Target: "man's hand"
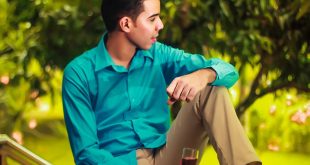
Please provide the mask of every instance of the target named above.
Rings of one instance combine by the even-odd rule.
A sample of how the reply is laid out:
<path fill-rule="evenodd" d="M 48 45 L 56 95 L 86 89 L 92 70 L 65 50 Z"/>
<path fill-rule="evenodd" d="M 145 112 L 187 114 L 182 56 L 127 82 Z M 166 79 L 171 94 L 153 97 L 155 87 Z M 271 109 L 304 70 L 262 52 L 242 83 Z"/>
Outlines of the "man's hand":
<path fill-rule="evenodd" d="M 208 83 L 212 83 L 215 79 L 216 77 L 216 73 L 214 70 L 210 69 L 202 69 L 192 73 L 182 76 L 175 78 L 167 88 L 167 92 L 170 98 L 169 97 L 168 104 L 170 105 L 179 100 L 185 101 L 189 101 L 193 100 L 197 93 L 205 87 Z"/>

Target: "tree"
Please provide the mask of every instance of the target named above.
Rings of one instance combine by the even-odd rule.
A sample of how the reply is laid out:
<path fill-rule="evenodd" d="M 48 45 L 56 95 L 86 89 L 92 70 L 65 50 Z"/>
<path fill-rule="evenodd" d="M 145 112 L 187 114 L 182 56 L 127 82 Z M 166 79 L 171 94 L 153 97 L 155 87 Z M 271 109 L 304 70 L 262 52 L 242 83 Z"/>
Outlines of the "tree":
<path fill-rule="evenodd" d="M 53 109 L 59 113 L 58 117 L 62 116 L 62 110 L 60 97 L 61 91 L 61 86 L 62 70 L 67 63 L 77 55 L 93 46 L 97 41 L 104 29 L 100 19 L 99 5 L 100 1 L 81 1 L 77 0 L 55 1 L 48 0 L 20 1 L 12 1 L 4 0 L 0 2 L 0 78 L 0 115 L 1 121 L 0 132 L 4 132 L 9 134 L 15 130 L 19 130 L 27 127 L 27 123 L 29 119 L 26 119 L 27 114 L 34 110 L 40 111 L 49 108 Z M 45 99 L 45 102 L 41 101 Z"/>
<path fill-rule="evenodd" d="M 304 0 L 283 1 L 269 0 L 168 0 L 162 0 L 162 17 L 165 27 L 160 36 L 161 41 L 176 47 L 180 47 L 191 52 L 205 54 L 209 58 L 215 50 L 237 67 L 241 75 L 240 84 L 241 93 L 240 102 L 237 108 L 238 115 L 242 115 L 249 106 L 257 99 L 268 93 L 281 89 L 295 88 L 302 92 L 309 92 L 310 85 L 309 81 L 310 35 L 310 1 Z M 35 108 L 37 99 L 47 96 L 52 98 L 52 105 L 61 106 L 56 98 L 60 97 L 61 71 L 70 60 L 95 45 L 104 31 L 104 27 L 100 17 L 100 1 L 91 1 L 69 0 L 60 1 L 44 0 L 23 1 L 11 0 L 1 0 L 0 5 L 0 96 L 0 117 L 8 120 L 2 120 L 0 130 L 6 129 L 8 124 L 23 118 L 26 111 Z M 246 92 L 247 80 L 246 66 L 254 67 L 254 79 L 250 84 L 250 90 Z M 13 131 L 14 125 L 11 129 L 7 132 Z"/>
<path fill-rule="evenodd" d="M 242 115 L 251 104 L 257 99 L 276 90 L 294 88 L 301 92 L 309 93 L 310 83 L 309 79 L 310 71 L 309 63 L 310 53 L 310 1 L 302 0 L 287 1 L 265 0 L 210 0 L 206 1 L 202 0 L 176 0 L 163 2 L 163 18 L 167 28 L 163 32 L 162 39 L 171 44 L 176 46 L 180 46 L 185 49 L 199 53 L 207 53 L 212 49 L 216 49 L 224 55 L 230 55 L 230 62 L 237 66 L 241 75 L 241 100 L 236 109 L 238 115 Z M 244 93 L 244 79 L 246 76 L 245 68 L 248 64 L 254 68 L 258 68 L 248 93 Z"/>

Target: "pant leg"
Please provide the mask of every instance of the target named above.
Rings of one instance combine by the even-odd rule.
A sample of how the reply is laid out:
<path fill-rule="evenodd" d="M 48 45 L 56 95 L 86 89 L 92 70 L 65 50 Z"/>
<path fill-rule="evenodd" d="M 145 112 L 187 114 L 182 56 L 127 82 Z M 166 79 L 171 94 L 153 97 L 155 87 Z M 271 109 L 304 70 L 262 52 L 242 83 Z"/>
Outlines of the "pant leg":
<path fill-rule="evenodd" d="M 198 113 L 197 108 L 188 108 L 188 106 L 195 107 L 199 105 L 194 103 L 196 102 L 194 101 L 187 104 L 184 104 L 172 124 L 167 134 L 166 143 L 163 147 L 155 152 L 155 165 L 179 165 L 180 163 L 183 148 L 186 147 L 199 149 L 203 141 L 207 138 L 207 134 L 202 124 L 202 119 Z"/>
<path fill-rule="evenodd" d="M 218 156 L 219 161 L 221 165 L 244 165 L 250 162 L 256 161 L 260 161 L 256 154 L 254 149 L 246 135 L 240 122 L 236 115 L 234 108 L 230 100 L 227 89 L 224 87 L 212 87 L 208 86 L 199 93 L 198 93 L 194 100 L 183 105 L 178 115 L 167 134 L 167 142 L 165 146 L 155 154 L 155 165 L 178 165 L 181 159 L 182 149 L 185 147 L 199 148 L 206 137 L 208 135 L 213 146 Z"/>

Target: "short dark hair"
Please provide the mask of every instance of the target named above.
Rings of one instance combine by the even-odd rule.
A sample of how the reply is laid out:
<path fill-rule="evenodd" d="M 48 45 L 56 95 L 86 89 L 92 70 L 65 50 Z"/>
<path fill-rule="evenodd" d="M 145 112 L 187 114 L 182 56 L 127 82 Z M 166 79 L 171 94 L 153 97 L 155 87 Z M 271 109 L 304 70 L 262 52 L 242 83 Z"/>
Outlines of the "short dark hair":
<path fill-rule="evenodd" d="M 102 0 L 101 11 L 101 15 L 104 22 L 107 30 L 109 31 L 113 31 L 117 28 L 118 20 L 124 16 L 128 16 L 129 17 L 135 21 L 139 14 L 144 10 L 143 5 L 144 0 Z"/>

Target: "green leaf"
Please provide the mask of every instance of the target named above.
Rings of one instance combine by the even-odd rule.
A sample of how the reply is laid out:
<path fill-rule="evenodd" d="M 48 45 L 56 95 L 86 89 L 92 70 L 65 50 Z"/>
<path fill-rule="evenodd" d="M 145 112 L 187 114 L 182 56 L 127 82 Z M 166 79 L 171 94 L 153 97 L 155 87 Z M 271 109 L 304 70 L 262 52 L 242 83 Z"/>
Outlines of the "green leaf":
<path fill-rule="evenodd" d="M 231 15 L 231 10 L 227 2 L 228 1 L 220 0 L 219 3 L 221 8 L 223 12 L 226 17 L 230 18 L 232 14 Z"/>
<path fill-rule="evenodd" d="M 42 68 L 38 60 L 34 58 L 31 58 L 31 59 L 28 65 L 27 76 L 33 76 L 40 77 L 42 74 Z"/>
<path fill-rule="evenodd" d="M 1 32 L 3 27 L 6 23 L 7 19 L 7 14 L 8 6 L 7 1 L 1 0 L 0 1 L 0 21 L 1 19 L 0 24 L 1 30 L 0 30 Z"/>
<path fill-rule="evenodd" d="M 279 6 L 278 5 L 277 0 L 270 0 L 269 3 L 274 10 L 278 10 Z"/>
<path fill-rule="evenodd" d="M 304 0 L 301 2 L 301 6 L 296 17 L 297 21 L 298 20 L 310 11 L 310 1 L 308 0 Z"/>
<path fill-rule="evenodd" d="M 260 1 L 260 6 L 263 11 L 265 11 L 267 8 L 266 0 L 260 0 L 259 3 Z"/>

